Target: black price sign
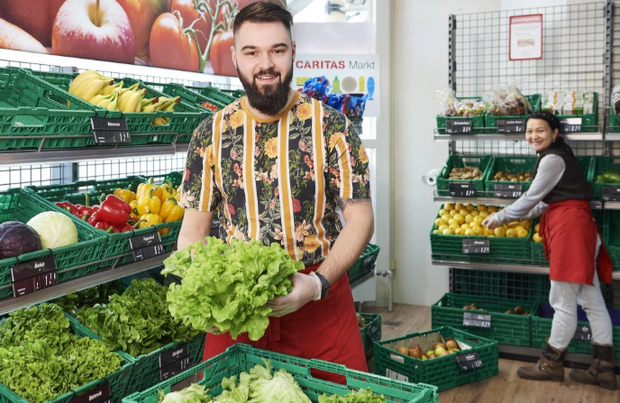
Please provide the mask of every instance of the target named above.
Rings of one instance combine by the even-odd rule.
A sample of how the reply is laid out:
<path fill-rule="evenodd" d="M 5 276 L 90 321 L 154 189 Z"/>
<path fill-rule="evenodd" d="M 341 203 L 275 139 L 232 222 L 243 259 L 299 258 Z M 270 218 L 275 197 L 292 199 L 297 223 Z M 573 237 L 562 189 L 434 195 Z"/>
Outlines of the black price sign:
<path fill-rule="evenodd" d="M 497 119 L 497 133 L 521 133 L 525 132 L 525 119 Z"/>
<path fill-rule="evenodd" d="M 471 353 L 458 355 L 455 357 L 460 367 L 463 372 L 472 370 L 474 369 L 483 367 L 483 364 L 477 352 L 473 352 Z"/>
<path fill-rule="evenodd" d="M 465 312 L 463 316 L 463 326 L 471 327 L 486 328 L 491 328 L 491 314 L 480 314 L 468 312 Z"/>
<path fill-rule="evenodd" d="M 603 201 L 620 201 L 620 187 L 604 186 L 602 188 L 602 197 Z"/>
<path fill-rule="evenodd" d="M 559 131 L 563 133 L 573 133 L 582 131 L 582 118 L 578 117 L 579 118 L 560 118 L 559 121 L 560 126 Z"/>
<path fill-rule="evenodd" d="M 155 232 L 147 235 L 142 235 L 131 237 L 129 240 L 131 249 L 137 249 L 149 246 L 156 244 L 161 243 L 161 238 L 159 232 Z"/>
<path fill-rule="evenodd" d="M 56 259 L 51 255 L 41 258 L 22 262 L 17 264 L 11 268 L 11 274 L 13 294 L 14 297 L 19 297 L 50 286 L 58 283 Z"/>
<path fill-rule="evenodd" d="M 462 252 L 465 254 L 490 254 L 490 243 L 489 239 L 462 239 Z"/>
<path fill-rule="evenodd" d="M 189 352 L 187 344 L 183 344 L 171 349 L 166 351 L 159 355 L 159 368 L 164 368 L 168 366 L 177 361 L 189 356 Z"/>
<path fill-rule="evenodd" d="M 109 403 L 111 400 L 111 396 L 110 387 L 108 382 L 104 382 L 103 384 L 96 388 L 72 399 L 69 403 Z"/>
<path fill-rule="evenodd" d="M 453 134 L 470 134 L 472 131 L 472 121 L 468 119 L 446 119 L 446 133 Z"/>
<path fill-rule="evenodd" d="M 142 248 L 131 250 L 135 261 L 140 261 L 154 257 L 158 256 L 164 253 L 164 249 L 162 243 L 156 244 Z"/>
<path fill-rule="evenodd" d="M 475 186 L 473 182 L 463 182 L 465 183 L 457 182 L 449 182 L 449 190 L 450 196 L 455 197 L 475 197 Z"/>
<path fill-rule="evenodd" d="M 110 144 L 129 143 L 131 142 L 131 138 L 125 118 L 112 119 L 104 118 L 91 118 L 91 124 L 94 135 L 95 143 L 100 144 Z"/>
<path fill-rule="evenodd" d="M 189 356 L 187 356 L 165 367 L 160 369 L 160 381 L 165 381 L 189 368 L 190 361 Z"/>
<path fill-rule="evenodd" d="M 573 340 L 586 341 L 591 341 L 592 339 L 592 334 L 591 330 L 589 326 L 580 326 L 582 325 L 578 326 L 575 333 L 573 337 Z"/>
<path fill-rule="evenodd" d="M 164 249 L 161 243 L 161 238 L 158 232 L 155 232 L 150 234 L 131 237 L 129 240 L 130 246 L 135 261 L 140 261 L 164 254 Z"/>
<path fill-rule="evenodd" d="M 498 198 L 519 198 L 523 193 L 521 184 L 510 184 L 496 183 L 494 186 L 494 196 Z"/>

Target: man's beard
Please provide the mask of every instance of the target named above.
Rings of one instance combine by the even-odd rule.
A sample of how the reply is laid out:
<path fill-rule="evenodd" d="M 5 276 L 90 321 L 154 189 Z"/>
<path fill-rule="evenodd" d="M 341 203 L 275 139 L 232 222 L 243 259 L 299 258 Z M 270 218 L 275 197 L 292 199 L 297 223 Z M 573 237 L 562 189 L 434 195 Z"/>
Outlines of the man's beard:
<path fill-rule="evenodd" d="M 262 70 L 254 76 L 253 80 L 249 80 L 237 69 L 239 78 L 245 90 L 249 104 L 263 114 L 270 116 L 277 116 L 288 103 L 290 91 L 290 85 L 293 75 L 293 63 L 291 63 L 291 68 L 283 79 L 280 74 L 276 72 L 273 68 L 266 70 Z M 264 86 L 260 89 L 256 83 L 256 76 L 269 75 L 276 77 L 280 77 L 280 81 L 274 85 Z"/>

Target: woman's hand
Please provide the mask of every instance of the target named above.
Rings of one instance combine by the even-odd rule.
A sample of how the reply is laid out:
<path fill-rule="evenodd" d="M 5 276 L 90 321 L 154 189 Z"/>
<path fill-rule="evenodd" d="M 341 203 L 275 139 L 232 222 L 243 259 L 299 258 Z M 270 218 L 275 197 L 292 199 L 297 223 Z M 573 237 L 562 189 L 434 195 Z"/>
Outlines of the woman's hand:
<path fill-rule="evenodd" d="M 496 213 L 492 213 L 484 219 L 482 223 L 483 226 L 487 225 L 487 228 L 491 230 L 501 226 L 501 224 L 498 219 Z"/>

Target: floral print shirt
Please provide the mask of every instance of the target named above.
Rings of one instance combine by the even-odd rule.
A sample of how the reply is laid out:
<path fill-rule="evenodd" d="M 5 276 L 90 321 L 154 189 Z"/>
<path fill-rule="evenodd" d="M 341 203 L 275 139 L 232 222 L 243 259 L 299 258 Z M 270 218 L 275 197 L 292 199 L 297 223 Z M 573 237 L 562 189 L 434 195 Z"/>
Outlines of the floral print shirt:
<path fill-rule="evenodd" d="M 274 242 L 281 244 L 293 259 L 304 262 L 307 266 L 319 263 L 327 256 L 343 225 L 336 211 L 336 197 L 347 199 L 370 199 L 368 158 L 363 144 L 347 118 L 341 113 L 308 96 L 297 93 L 292 101 L 282 113 L 269 120 L 259 119 L 247 109 L 244 96 L 202 122 L 194 133 L 189 147 L 182 189 L 181 203 L 184 207 L 201 211 L 217 211 L 220 222 L 220 237 L 229 243 L 234 237 L 242 240 L 259 239 L 267 245 Z"/>

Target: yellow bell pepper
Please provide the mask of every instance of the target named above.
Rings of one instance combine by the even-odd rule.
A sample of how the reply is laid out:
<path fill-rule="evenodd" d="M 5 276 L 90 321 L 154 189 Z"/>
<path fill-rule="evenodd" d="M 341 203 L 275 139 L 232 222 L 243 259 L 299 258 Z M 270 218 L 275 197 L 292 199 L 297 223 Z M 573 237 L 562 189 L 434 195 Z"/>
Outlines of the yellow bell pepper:
<path fill-rule="evenodd" d="M 155 214 L 159 214 L 161 207 L 161 200 L 154 196 L 154 192 L 155 188 L 151 187 L 146 195 L 141 197 L 138 201 L 138 207 L 137 205 L 139 215 L 142 216 L 150 213 Z"/>
<path fill-rule="evenodd" d="M 153 185 L 153 182 L 152 177 L 149 181 L 149 182 L 142 183 L 138 185 L 138 187 L 136 191 L 136 197 L 138 200 L 143 196 L 145 195 L 145 186 L 149 184 Z"/>
<path fill-rule="evenodd" d="M 113 194 L 118 197 L 122 200 L 128 203 L 132 202 L 131 201 L 136 199 L 136 193 L 134 193 L 131 189 L 132 185 L 128 185 L 127 189 L 117 188 L 114 192 Z"/>
<path fill-rule="evenodd" d="M 153 196 L 159 198 L 161 202 L 161 198 L 162 192 L 161 187 L 153 184 L 153 178 L 150 178 L 148 182 L 140 184 L 136 192 L 136 197 L 138 200 L 149 193 L 150 189 L 154 189 L 153 194 Z"/>
<path fill-rule="evenodd" d="M 179 220 L 183 218 L 184 213 L 184 209 L 179 205 L 174 197 L 171 197 L 166 200 L 162 206 L 160 211 L 160 215 L 165 222 L 171 222 Z"/>
<path fill-rule="evenodd" d="M 161 216 L 157 214 L 145 214 L 140 217 L 140 221 L 139 226 L 140 229 L 145 228 L 159 224 L 163 223 L 162 222 Z"/>
<path fill-rule="evenodd" d="M 132 213 L 130 214 L 131 218 L 137 221 L 138 220 L 140 216 L 138 212 L 138 200 L 135 200 L 135 199 L 130 202 L 129 201 L 130 206 L 132 209 Z"/>
<path fill-rule="evenodd" d="M 161 200 L 163 204 L 168 198 L 173 197 L 174 197 L 174 191 L 175 193 L 174 187 L 171 186 L 167 183 L 165 183 L 161 185 L 161 195 L 160 200 Z"/>

